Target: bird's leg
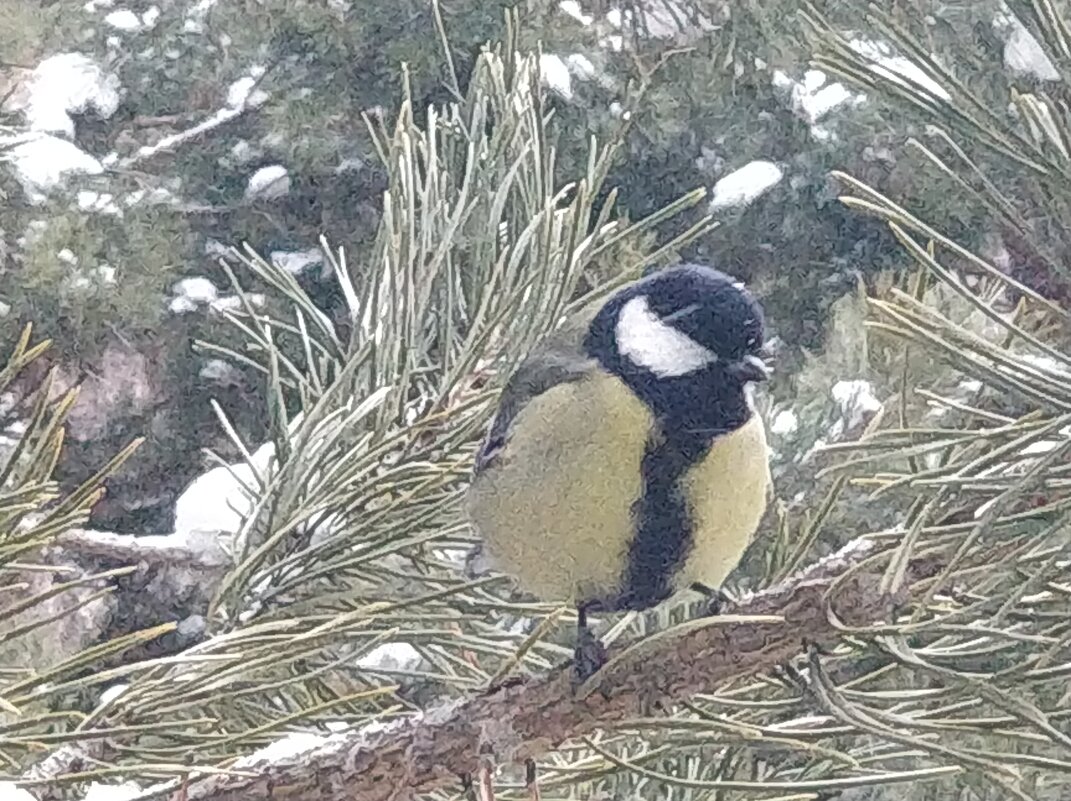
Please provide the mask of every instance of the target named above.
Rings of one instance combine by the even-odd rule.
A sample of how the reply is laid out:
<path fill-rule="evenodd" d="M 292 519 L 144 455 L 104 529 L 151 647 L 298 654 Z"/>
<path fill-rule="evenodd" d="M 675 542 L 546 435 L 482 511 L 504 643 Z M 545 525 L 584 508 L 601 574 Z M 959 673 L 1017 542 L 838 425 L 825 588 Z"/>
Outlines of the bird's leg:
<path fill-rule="evenodd" d="M 477 801 L 495 801 L 493 782 L 493 754 L 490 745 L 484 744 L 480 748 L 479 764 L 477 774 Z"/>
<path fill-rule="evenodd" d="M 539 789 L 536 762 L 530 758 L 525 760 L 525 783 L 528 796 L 528 801 L 541 801 L 541 797 Z"/>
<path fill-rule="evenodd" d="M 493 753 L 490 747 L 485 744 L 480 747 L 475 784 L 471 773 L 464 773 L 460 775 L 463 794 L 467 801 L 495 801 L 493 782 Z"/>
<path fill-rule="evenodd" d="M 460 777 L 463 795 L 466 801 L 478 801 L 472 779 L 472 775 L 469 773 L 462 773 Z"/>
<path fill-rule="evenodd" d="M 712 588 L 699 582 L 694 582 L 691 586 L 692 590 L 704 596 L 707 606 L 707 614 L 710 616 L 716 616 L 720 614 L 730 605 L 734 603 L 734 599 L 722 588 Z"/>
<path fill-rule="evenodd" d="M 587 619 L 587 612 L 594 605 L 590 604 L 579 604 L 577 610 L 577 621 L 576 644 L 574 662 L 575 679 L 577 684 L 581 684 L 593 675 L 605 664 L 607 657 L 605 648 L 601 642 L 590 629 Z"/>
<path fill-rule="evenodd" d="M 479 782 L 478 797 L 478 801 L 495 801 L 492 773 L 492 769 L 489 760 L 482 758 L 478 773 Z"/>

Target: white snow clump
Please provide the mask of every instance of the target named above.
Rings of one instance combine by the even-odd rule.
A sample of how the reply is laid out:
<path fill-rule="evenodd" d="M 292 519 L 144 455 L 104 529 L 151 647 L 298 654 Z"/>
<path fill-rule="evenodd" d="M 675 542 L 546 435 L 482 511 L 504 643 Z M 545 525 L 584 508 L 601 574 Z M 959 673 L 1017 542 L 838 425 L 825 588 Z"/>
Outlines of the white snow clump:
<path fill-rule="evenodd" d="M 128 9 L 118 9 L 107 14 L 104 18 L 104 22 L 111 27 L 125 33 L 134 33 L 152 29 L 159 19 L 161 12 L 157 6 L 152 6 L 139 17 L 137 13 Z"/>
<path fill-rule="evenodd" d="M 575 0 L 561 0 L 558 5 L 560 11 L 579 22 L 583 25 L 588 26 L 592 24 L 594 20 L 593 16 L 583 13 L 580 4 Z"/>
<path fill-rule="evenodd" d="M 1059 81 L 1062 77 L 1038 41 L 1019 19 L 1012 13 L 1006 4 L 1002 4 L 1002 9 L 994 18 L 992 25 L 995 32 L 1004 42 L 1003 59 L 1006 67 L 1015 74 L 1033 76 L 1041 80 Z"/>
<path fill-rule="evenodd" d="M 882 403 L 876 396 L 872 385 L 868 380 L 842 380 L 835 383 L 831 390 L 831 396 L 839 408 L 841 419 L 835 424 L 835 428 L 839 427 L 841 432 L 854 429 L 864 422 L 868 420 L 882 408 Z"/>
<path fill-rule="evenodd" d="M 235 762 L 232 767 L 238 770 L 245 768 L 250 768 L 262 763 L 273 763 L 291 759 L 311 751 L 327 743 L 330 738 L 309 732 L 291 732 L 283 738 L 272 743 Z"/>
<path fill-rule="evenodd" d="M 205 32 L 205 24 L 209 13 L 212 7 L 216 5 L 217 0 L 197 0 L 191 4 L 186 13 L 183 28 L 184 32 L 189 33 L 200 34 Z"/>
<path fill-rule="evenodd" d="M 117 76 L 104 70 L 92 59 L 82 53 L 61 53 L 45 59 L 34 70 L 17 96 L 12 98 L 12 107 L 22 112 L 29 130 L 62 135 L 72 139 L 76 127 L 71 115 L 92 112 L 104 119 L 111 117 L 118 108 L 121 96 L 121 87 Z"/>
<path fill-rule="evenodd" d="M 255 171 L 248 181 L 245 193 L 246 200 L 259 199 L 275 199 L 288 195 L 290 188 L 290 180 L 288 170 L 280 164 L 264 166 Z"/>
<path fill-rule="evenodd" d="M 309 268 L 323 264 L 323 256 L 320 248 L 312 248 L 304 251 L 273 251 L 270 255 L 270 259 L 273 265 L 294 275 L 300 275 Z"/>
<path fill-rule="evenodd" d="M 113 785 L 97 783 L 90 784 L 84 796 L 82 801 L 129 801 L 142 794 L 142 789 L 137 785 L 131 782 Z"/>
<path fill-rule="evenodd" d="M 128 9 L 118 9 L 107 14 L 104 19 L 104 22 L 111 27 L 124 32 L 135 32 L 141 29 L 141 20 L 136 13 Z"/>
<path fill-rule="evenodd" d="M 542 82 L 550 89 L 564 98 L 569 99 L 573 98 L 572 78 L 568 66 L 560 56 L 553 54 L 540 54 L 539 65 Z"/>
<path fill-rule="evenodd" d="M 256 492 L 257 482 L 254 470 L 263 478 L 270 471 L 275 449 L 273 443 L 267 442 L 251 455 L 252 467 L 243 461 L 233 465 L 215 467 L 197 477 L 189 484 L 176 501 L 174 530 L 177 537 L 189 539 L 198 533 L 215 533 L 238 534 L 245 517 L 251 513 L 253 506 L 252 493 Z"/>
<path fill-rule="evenodd" d="M 172 286 L 174 296 L 169 304 L 170 311 L 179 314 L 195 311 L 202 305 L 210 304 L 218 298 L 219 292 L 217 288 L 208 277 L 196 276 L 182 279 Z"/>
<path fill-rule="evenodd" d="M 891 81 L 905 87 L 916 83 L 935 96 L 944 100 L 950 100 L 950 95 L 941 85 L 927 75 L 922 69 L 909 59 L 894 53 L 888 43 L 856 38 L 848 44 L 857 53 L 871 62 L 876 72 Z"/>
<path fill-rule="evenodd" d="M 790 436 L 797 431 L 799 423 L 798 417 L 793 410 L 789 409 L 780 411 L 774 418 L 770 425 L 770 432 L 776 435 L 785 437 Z"/>
<path fill-rule="evenodd" d="M 367 654 L 358 659 L 356 664 L 360 667 L 369 670 L 381 669 L 386 670 L 410 670 L 416 667 L 422 659 L 419 653 L 411 644 L 400 642 L 381 644 Z"/>
<path fill-rule="evenodd" d="M 774 162 L 763 160 L 755 160 L 732 172 L 717 181 L 713 188 L 710 206 L 712 211 L 747 206 L 780 182 L 784 176 L 782 168 Z"/>
<path fill-rule="evenodd" d="M 796 115 L 813 126 L 832 111 L 846 104 L 857 104 L 865 100 L 865 94 L 850 92 L 841 82 L 827 82 L 828 77 L 822 70 L 810 69 L 805 72 L 802 81 L 794 81 L 783 71 L 775 69 L 772 79 L 773 87 L 788 92 L 790 107 Z"/>
<path fill-rule="evenodd" d="M 230 84 L 227 94 L 227 105 L 232 108 L 251 108 L 263 104 L 269 97 L 268 93 L 255 87 L 266 71 L 264 67 L 257 65 L 250 68 L 246 75 Z"/>
<path fill-rule="evenodd" d="M 46 200 L 47 192 L 60 186 L 68 178 L 74 175 L 97 175 L 102 173 L 104 168 L 98 160 L 67 140 L 47 134 L 27 134 L 0 143 L 10 145 L 1 158 L 12 165 L 17 179 L 31 204 L 38 205 Z"/>
<path fill-rule="evenodd" d="M 0 798 L 3 801 L 37 801 L 36 797 L 27 790 L 16 787 L 14 782 L 0 781 Z"/>
<path fill-rule="evenodd" d="M 115 203 L 114 196 L 108 193 L 101 193 L 86 190 L 77 192 L 77 204 L 81 210 L 117 216 L 121 217 L 123 213 L 121 208 Z"/>

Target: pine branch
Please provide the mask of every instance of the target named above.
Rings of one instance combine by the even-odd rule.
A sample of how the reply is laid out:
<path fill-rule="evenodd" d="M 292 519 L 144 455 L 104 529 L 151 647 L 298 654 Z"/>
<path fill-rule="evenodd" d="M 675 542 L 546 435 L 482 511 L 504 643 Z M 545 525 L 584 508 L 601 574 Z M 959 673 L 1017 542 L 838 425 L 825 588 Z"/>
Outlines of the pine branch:
<path fill-rule="evenodd" d="M 459 774 L 476 771 L 479 752 L 490 748 L 500 764 L 541 756 L 569 739 L 612 728 L 642 715 L 645 709 L 669 706 L 728 681 L 769 671 L 798 655 L 806 642 L 818 646 L 834 646 L 844 626 L 865 627 L 881 620 L 896 600 L 878 590 L 887 552 L 878 541 L 863 537 L 852 541 L 834 554 L 773 587 L 743 599 L 724 615 L 691 622 L 611 653 L 610 662 L 594 679 L 600 686 L 573 691 L 568 668 L 546 676 L 514 680 L 498 689 L 382 727 L 310 741 L 312 747 L 299 753 L 273 745 L 234 764 L 230 775 L 215 775 L 188 786 L 188 801 L 250 801 L 277 797 L 284 787 L 287 798 L 309 801 L 393 801 L 456 784 Z M 946 558 L 931 552 L 911 560 L 903 587 L 940 572 Z"/>

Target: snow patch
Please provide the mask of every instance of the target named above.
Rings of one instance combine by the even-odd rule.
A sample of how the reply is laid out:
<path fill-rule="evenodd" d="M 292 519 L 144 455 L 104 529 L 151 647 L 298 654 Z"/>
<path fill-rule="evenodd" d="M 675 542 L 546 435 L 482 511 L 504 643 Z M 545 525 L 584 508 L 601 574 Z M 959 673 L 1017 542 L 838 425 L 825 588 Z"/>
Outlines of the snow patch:
<path fill-rule="evenodd" d="M 124 32 L 135 32 L 140 30 L 142 25 L 141 20 L 136 13 L 128 9 L 119 9 L 109 13 L 104 17 L 104 22 L 111 27 Z"/>
<path fill-rule="evenodd" d="M 419 652 L 411 645 L 407 643 L 388 643 L 378 646 L 357 660 L 357 666 L 368 670 L 380 669 L 385 670 L 411 670 L 417 666 L 421 660 Z"/>
<path fill-rule="evenodd" d="M 175 536 L 187 539 L 199 533 L 216 534 L 220 533 L 237 534 L 240 530 L 244 520 L 252 511 L 258 484 L 256 474 L 265 478 L 271 468 L 275 453 L 274 443 L 264 444 L 251 455 L 252 466 L 243 462 L 232 465 L 215 467 L 195 478 L 177 499 L 175 509 Z"/>
<path fill-rule="evenodd" d="M 221 297 L 209 302 L 209 307 L 214 311 L 220 313 L 228 311 L 235 312 L 242 310 L 244 307 L 241 297 L 237 295 L 229 295 Z M 261 293 L 247 293 L 246 297 L 250 304 L 256 307 L 262 307 L 266 301 L 266 297 Z"/>
<path fill-rule="evenodd" d="M 228 362 L 224 360 L 216 358 L 211 358 L 200 369 L 198 375 L 205 380 L 223 384 L 233 384 L 239 382 L 241 375 L 237 368 Z"/>
<path fill-rule="evenodd" d="M 107 687 L 101 694 L 99 698 L 98 705 L 103 706 L 111 703 L 123 694 L 130 686 L 124 683 L 119 683 Z"/>
<path fill-rule="evenodd" d="M 539 58 L 539 65 L 542 81 L 548 88 L 566 99 L 573 98 L 572 78 L 568 66 L 560 56 L 552 54 L 542 54 Z"/>
<path fill-rule="evenodd" d="M 281 165 L 268 165 L 259 169 L 249 178 L 245 192 L 245 200 L 260 199 L 275 199 L 288 195 L 290 188 L 290 180 L 288 170 Z"/>
<path fill-rule="evenodd" d="M 274 763 L 293 759 L 318 748 L 328 742 L 330 738 L 308 732 L 292 732 L 284 737 L 235 762 L 232 767 L 237 770 L 254 767 L 262 763 Z"/>
<path fill-rule="evenodd" d="M 580 4 L 574 0 L 561 0 L 558 5 L 560 11 L 585 26 L 590 26 L 594 20 L 594 16 L 583 13 Z"/>
<path fill-rule="evenodd" d="M 259 106 L 268 100 L 269 96 L 267 92 L 257 88 L 258 83 L 265 73 L 265 68 L 258 65 L 250 68 L 248 74 L 230 84 L 227 94 L 227 105 L 232 108 L 250 108 Z"/>
<path fill-rule="evenodd" d="M 317 247 L 302 251 L 273 251 L 270 255 L 270 259 L 273 265 L 294 275 L 300 275 L 309 268 L 323 264 L 323 254 Z"/>
<path fill-rule="evenodd" d="M 835 383 L 830 391 L 834 402 L 838 405 L 841 418 L 834 427 L 839 427 L 838 435 L 846 430 L 852 430 L 868 420 L 882 408 L 882 403 L 876 396 L 872 385 L 868 380 L 842 380 Z"/>
<path fill-rule="evenodd" d="M 917 64 L 902 56 L 896 55 L 887 43 L 862 39 L 854 39 L 848 44 L 855 52 L 872 63 L 875 72 L 901 86 L 910 87 L 916 84 L 938 98 L 950 101 L 950 96 L 944 88 L 930 77 Z"/>
<path fill-rule="evenodd" d="M 613 52 L 622 52 L 624 45 L 624 38 L 619 34 L 612 34 L 602 38 L 599 42 L 600 46 Z"/>
<path fill-rule="evenodd" d="M 29 791 L 17 787 L 14 782 L 0 781 L 0 798 L 3 801 L 38 801 Z"/>
<path fill-rule="evenodd" d="M 38 205 L 46 200 L 47 193 L 63 185 L 68 178 L 77 175 L 97 175 L 102 173 L 104 168 L 98 160 L 65 139 L 47 134 L 33 134 L 0 142 L 11 146 L 0 156 L 3 161 L 11 163 L 17 179 L 31 204 Z"/>
<path fill-rule="evenodd" d="M 80 209 L 84 211 L 96 213 L 107 214 L 121 217 L 123 213 L 116 203 L 112 194 L 95 192 L 86 190 L 77 192 L 77 203 Z"/>
<path fill-rule="evenodd" d="M 795 412 L 791 410 L 783 410 L 776 415 L 771 423 L 770 428 L 771 433 L 776 435 L 785 437 L 790 436 L 798 430 L 799 420 Z"/>
<path fill-rule="evenodd" d="M 746 207 L 781 181 L 784 176 L 783 169 L 773 161 L 755 160 L 723 177 L 713 187 L 710 207 L 712 211 L 738 207 Z"/>
<path fill-rule="evenodd" d="M 1006 4 L 1002 4 L 1002 9 L 995 15 L 992 26 L 997 35 L 1004 41 L 1003 59 L 1006 67 L 1015 74 L 1020 75 L 1033 76 L 1041 80 L 1052 81 L 1061 81 L 1061 76 L 1037 39 L 1011 11 Z"/>
<path fill-rule="evenodd" d="M 91 783 L 84 794 L 83 801 L 129 801 L 138 797 L 142 793 L 142 789 L 137 785 L 131 782 L 127 782 L 120 784 Z"/>
<path fill-rule="evenodd" d="M 694 39 L 696 36 L 716 30 L 718 26 L 707 16 L 698 11 L 694 4 L 686 5 L 675 0 L 659 0 L 659 3 L 643 3 L 642 16 L 637 27 L 638 32 L 654 39 L 675 39 L 680 41 Z M 634 11 L 628 9 L 614 17 L 618 27 L 624 23 L 632 24 Z"/>
<path fill-rule="evenodd" d="M 121 94 L 121 86 L 117 76 L 104 70 L 92 59 L 82 53 L 61 53 L 43 60 L 33 71 L 23 87 L 12 99 L 12 109 L 22 112 L 29 130 L 62 135 L 71 139 L 75 132 L 75 125 L 71 115 L 83 114 L 91 111 L 103 119 L 109 118 L 118 110 Z"/>
<path fill-rule="evenodd" d="M 173 312 L 179 314 L 194 311 L 202 305 L 206 305 L 216 300 L 219 294 L 218 288 L 208 278 L 201 276 L 197 276 L 182 279 L 172 286 L 173 299 L 169 302 L 169 309 Z"/>
<path fill-rule="evenodd" d="M 596 77 L 597 70 L 592 61 L 584 55 L 579 53 L 572 53 L 566 59 L 566 64 L 571 74 L 582 80 L 590 80 Z"/>
<path fill-rule="evenodd" d="M 787 92 L 791 109 L 795 115 L 813 126 L 831 112 L 839 107 L 850 104 L 857 105 L 865 101 L 865 94 L 852 92 L 839 82 L 828 83 L 826 74 L 820 70 L 813 69 L 805 71 L 802 81 L 794 81 L 783 71 L 775 69 L 771 81 L 775 88 Z M 812 127 L 812 134 L 822 139 L 823 129 L 818 129 L 817 135 Z"/>
<path fill-rule="evenodd" d="M 157 6 L 152 6 L 140 15 L 128 9 L 118 9 L 107 14 L 104 19 L 104 23 L 115 29 L 125 33 L 135 33 L 153 29 L 159 19 L 161 12 Z"/>
<path fill-rule="evenodd" d="M 57 254 L 61 261 L 65 261 L 76 268 L 65 278 L 64 287 L 70 291 L 87 293 L 98 287 L 116 285 L 116 269 L 109 264 L 101 264 L 89 271 L 76 266 L 76 260 L 72 262 L 63 257 L 71 251 L 65 250 Z M 70 254 L 72 259 L 74 254 Z"/>
<path fill-rule="evenodd" d="M 218 0 L 197 0 L 197 2 L 192 3 L 185 16 L 183 27 L 183 32 L 199 34 L 205 32 L 205 26 L 209 12 L 216 4 Z"/>

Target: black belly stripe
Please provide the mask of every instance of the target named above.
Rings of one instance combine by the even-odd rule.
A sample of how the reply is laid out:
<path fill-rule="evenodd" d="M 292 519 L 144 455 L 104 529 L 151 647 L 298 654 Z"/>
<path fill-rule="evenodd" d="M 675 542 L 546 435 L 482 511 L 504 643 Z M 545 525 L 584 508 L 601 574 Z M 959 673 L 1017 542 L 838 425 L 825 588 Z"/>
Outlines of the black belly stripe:
<path fill-rule="evenodd" d="M 620 593 L 612 605 L 618 610 L 642 610 L 661 602 L 672 593 L 671 579 L 684 562 L 692 546 L 692 523 L 689 510 L 681 486 L 681 481 L 687 471 L 702 459 L 710 447 L 712 439 L 672 430 L 662 434 L 655 434 L 648 442 L 642 462 L 643 495 L 633 506 L 633 516 L 636 533 L 629 550 L 627 564 Z"/>

